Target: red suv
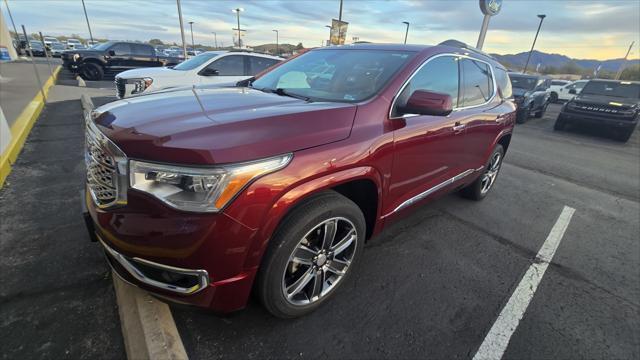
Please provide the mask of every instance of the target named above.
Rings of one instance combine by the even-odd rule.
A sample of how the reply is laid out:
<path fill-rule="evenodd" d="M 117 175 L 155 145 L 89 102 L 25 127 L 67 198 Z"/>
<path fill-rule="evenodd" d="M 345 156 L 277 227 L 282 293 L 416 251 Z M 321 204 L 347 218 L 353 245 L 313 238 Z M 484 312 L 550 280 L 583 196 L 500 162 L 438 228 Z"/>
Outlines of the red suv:
<path fill-rule="evenodd" d="M 92 237 L 103 245 L 109 262 L 120 277 L 163 298 L 227 313 L 244 307 L 253 289 L 271 314 L 282 317 L 295 317 L 311 312 L 334 294 L 362 255 L 365 242 L 411 208 L 444 193 L 459 191 L 468 198 L 482 200 L 493 186 L 511 138 L 516 115 L 506 68 L 482 53 L 462 46 L 361 45 L 317 48 L 275 68 L 246 87 L 198 88 L 140 96 L 107 104 L 95 110 L 86 121 L 87 155 L 86 219 Z"/>

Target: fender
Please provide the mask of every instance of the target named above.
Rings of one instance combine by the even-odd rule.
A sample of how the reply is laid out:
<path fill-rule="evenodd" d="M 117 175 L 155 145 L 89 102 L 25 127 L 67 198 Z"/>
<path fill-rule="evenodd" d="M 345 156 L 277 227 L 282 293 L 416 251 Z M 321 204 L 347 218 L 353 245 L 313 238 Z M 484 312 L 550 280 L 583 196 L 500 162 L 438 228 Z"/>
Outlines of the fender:
<path fill-rule="evenodd" d="M 491 153 L 495 147 L 502 138 L 507 135 L 511 135 L 512 131 L 510 127 L 501 130 L 486 150 L 484 156 L 483 155 L 484 161 L 483 166 L 486 166 L 484 165 L 488 160 Z M 508 119 L 507 122 L 514 121 L 510 115 L 509 121 Z M 505 152 L 506 154 L 506 150 L 505 148 Z"/>
<path fill-rule="evenodd" d="M 245 263 L 245 269 L 250 269 L 259 266 L 263 254 L 266 249 L 270 239 L 280 223 L 288 213 L 304 200 L 317 193 L 351 181 L 364 179 L 374 181 L 378 190 L 378 204 L 376 217 L 377 221 L 374 230 L 374 234 L 381 230 L 380 214 L 382 207 L 382 176 L 376 169 L 370 166 L 363 166 L 361 167 L 350 168 L 327 174 L 296 186 L 290 189 L 277 198 L 264 217 L 265 221 L 259 228 L 259 232 L 252 239 Z"/>

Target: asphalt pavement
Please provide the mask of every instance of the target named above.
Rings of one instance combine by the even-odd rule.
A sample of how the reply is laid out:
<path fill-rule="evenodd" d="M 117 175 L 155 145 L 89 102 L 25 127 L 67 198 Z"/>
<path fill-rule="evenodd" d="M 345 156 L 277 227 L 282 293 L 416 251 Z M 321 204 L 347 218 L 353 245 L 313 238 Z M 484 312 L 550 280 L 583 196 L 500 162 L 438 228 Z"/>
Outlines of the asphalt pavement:
<path fill-rule="evenodd" d="M 611 358 L 634 359 L 640 357 L 640 203 L 640 137 L 638 131 L 626 145 L 606 138 L 599 130 L 554 132 L 552 126 L 560 105 L 551 105 L 546 116 L 517 126 L 496 186 L 483 202 L 472 202 L 451 194 L 419 208 L 369 242 L 354 273 L 332 300 L 310 315 L 293 321 L 272 318 L 254 299 L 245 310 L 225 316 L 181 305 L 171 308 L 190 359 L 319 358 L 472 358 L 538 252 L 565 205 L 576 209 L 554 257 L 507 348 L 504 358 Z M 123 347 L 111 281 L 97 245 L 89 242 L 79 215 L 78 193 L 83 183 L 82 144 L 82 121 L 79 100 L 68 100 L 73 78 L 62 76 L 51 96 L 61 101 L 48 105 L 30 136 L 5 189 L 0 190 L 1 262 L 0 322 L 1 352 L 5 358 L 123 358 Z M 113 95 L 112 83 L 108 79 L 81 90 L 98 96 Z M 113 99 L 105 97 L 93 100 L 99 104 Z"/>

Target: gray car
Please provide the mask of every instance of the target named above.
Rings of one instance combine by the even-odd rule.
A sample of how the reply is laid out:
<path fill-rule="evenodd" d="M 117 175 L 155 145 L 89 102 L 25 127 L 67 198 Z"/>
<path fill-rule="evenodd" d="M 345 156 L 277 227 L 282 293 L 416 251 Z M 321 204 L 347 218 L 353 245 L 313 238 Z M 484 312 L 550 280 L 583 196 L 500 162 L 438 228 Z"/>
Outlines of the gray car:
<path fill-rule="evenodd" d="M 518 107 L 517 114 L 517 123 L 525 123 L 532 115 L 540 119 L 544 114 L 549 103 L 550 93 L 551 78 L 539 75 L 532 75 L 517 73 L 509 73 L 513 90 L 514 99 Z"/>

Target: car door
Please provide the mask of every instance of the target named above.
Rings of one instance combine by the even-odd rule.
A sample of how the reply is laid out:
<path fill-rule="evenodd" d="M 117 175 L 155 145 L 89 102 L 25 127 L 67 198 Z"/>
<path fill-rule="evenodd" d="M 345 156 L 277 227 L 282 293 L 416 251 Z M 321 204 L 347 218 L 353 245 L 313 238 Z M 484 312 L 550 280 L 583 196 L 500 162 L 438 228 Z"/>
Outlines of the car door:
<path fill-rule="evenodd" d="M 458 159 L 464 134 L 458 130 L 460 113 L 454 112 L 447 116 L 403 114 L 400 110 L 415 90 L 423 90 L 447 94 L 451 96 L 454 108 L 458 105 L 459 87 L 459 79 L 458 58 L 452 54 L 429 59 L 410 79 L 393 103 L 389 120 L 396 122 L 398 128 L 394 132 L 394 157 L 388 194 L 391 208 L 404 207 L 403 203 L 417 201 L 438 190 L 459 173 Z"/>
<path fill-rule="evenodd" d="M 233 82 L 241 81 L 249 77 L 247 74 L 248 72 L 246 61 L 246 56 L 238 54 L 230 54 L 218 58 L 200 71 L 198 74 L 199 80 L 201 84 L 209 84 Z"/>
<path fill-rule="evenodd" d="M 155 50 L 151 46 L 143 44 L 132 44 L 132 57 L 131 61 L 132 63 L 132 67 L 148 67 L 159 66 L 159 64 L 156 60 L 155 54 Z"/>
<path fill-rule="evenodd" d="M 105 56 L 108 66 L 115 70 L 125 70 L 131 68 L 130 62 L 132 49 L 130 44 L 126 43 L 117 43 L 112 46 L 109 49 L 106 56 Z"/>
<path fill-rule="evenodd" d="M 460 117 L 459 121 L 465 128 L 463 149 L 460 153 L 461 172 L 468 171 L 475 171 L 484 165 L 488 150 L 501 129 L 504 119 L 500 117 L 502 110 L 500 106 L 502 101 L 497 92 L 495 77 L 495 71 L 490 64 L 477 59 L 463 58 L 460 62 L 462 80 L 461 84 L 461 106 L 457 111 Z M 505 71 L 503 82 L 508 82 Z"/>

